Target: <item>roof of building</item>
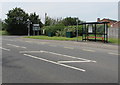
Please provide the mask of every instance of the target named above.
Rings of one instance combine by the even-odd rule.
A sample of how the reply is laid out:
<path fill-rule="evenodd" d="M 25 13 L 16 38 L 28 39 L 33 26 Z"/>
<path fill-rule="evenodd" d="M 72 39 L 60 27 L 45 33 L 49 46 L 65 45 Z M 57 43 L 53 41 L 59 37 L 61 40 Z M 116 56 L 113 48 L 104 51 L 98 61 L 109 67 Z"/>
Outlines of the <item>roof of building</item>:
<path fill-rule="evenodd" d="M 120 29 L 120 21 L 116 21 L 118 22 L 113 23 L 111 27 L 112 28 L 118 28 L 119 27 Z"/>
<path fill-rule="evenodd" d="M 101 20 L 107 20 L 115 22 L 117 22 L 117 20 L 109 19 L 110 18 L 106 19 L 108 18 L 104 18 Z"/>

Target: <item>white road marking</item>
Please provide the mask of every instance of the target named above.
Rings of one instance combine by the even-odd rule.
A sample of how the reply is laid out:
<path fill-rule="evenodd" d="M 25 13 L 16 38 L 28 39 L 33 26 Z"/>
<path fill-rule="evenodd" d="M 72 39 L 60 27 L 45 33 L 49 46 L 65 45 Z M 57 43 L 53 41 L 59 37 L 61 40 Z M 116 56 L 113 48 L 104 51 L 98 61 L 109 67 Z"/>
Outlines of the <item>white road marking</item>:
<path fill-rule="evenodd" d="M 26 49 L 26 47 L 20 46 L 9 44 L 7 44 L 7 45 L 15 47 L 23 48 Z"/>
<path fill-rule="evenodd" d="M 28 47 L 20 46 L 18 47 L 26 49 Z"/>
<path fill-rule="evenodd" d="M 96 52 L 94 50 L 82 49 L 83 51 L 94 52 Z"/>
<path fill-rule="evenodd" d="M 49 42 L 38 42 L 40 43 L 44 43 L 45 44 Z"/>
<path fill-rule="evenodd" d="M 1 39 L 4 40 L 11 41 L 15 41 L 16 43 L 16 40 L 5 39 Z"/>
<path fill-rule="evenodd" d="M 56 47 L 56 45 L 50 45 L 48 46 Z"/>
<path fill-rule="evenodd" d="M 69 49 L 75 49 L 72 47 L 63 47 Z"/>
<path fill-rule="evenodd" d="M 48 53 L 60 56 L 69 57 L 69 58 L 78 59 L 86 61 L 96 62 L 97 61 L 87 59 L 75 57 L 73 56 L 65 55 L 57 53 L 45 51 L 40 50 L 42 51 L 39 52 L 44 53 Z"/>
<path fill-rule="evenodd" d="M 84 72 L 86 71 L 86 70 L 75 67 L 63 64 L 58 63 L 53 61 L 42 58 L 30 55 L 26 54 L 23 54 L 26 56 L 37 59 L 47 62 L 58 65 L 63 66 L 69 68 L 70 68 Z"/>
<path fill-rule="evenodd" d="M 37 44 L 39 44 L 44 45 L 48 43 L 46 42 L 37 42 Z"/>
<path fill-rule="evenodd" d="M 58 61 L 58 63 L 76 63 L 87 62 L 92 62 L 90 61 Z"/>
<path fill-rule="evenodd" d="M 45 51 L 41 50 L 42 51 L 21 51 L 18 53 L 47 53 L 59 56 L 63 57 L 74 58 L 72 59 L 77 59 L 85 61 L 94 62 L 95 63 L 97 61 L 86 59 L 77 57 L 66 55 L 61 54 L 52 52 Z"/>
<path fill-rule="evenodd" d="M 10 49 L 5 49 L 7 48 L 0 47 L 0 49 L 7 51 L 10 51 Z"/>
<path fill-rule="evenodd" d="M 79 42 L 72 42 L 75 44 L 79 44 Z M 83 42 L 85 43 L 81 43 L 84 44 L 89 44 L 87 43 Z"/>
<path fill-rule="evenodd" d="M 32 43 L 32 41 L 26 41 L 24 42 Z"/>
<path fill-rule="evenodd" d="M 41 51 L 21 51 L 18 53 L 41 53 Z"/>
<path fill-rule="evenodd" d="M 116 55 L 120 55 L 120 54 L 116 53 L 109 53 L 107 54 Z"/>
<path fill-rule="evenodd" d="M 81 43 L 84 44 L 89 44 L 87 43 Z"/>
<path fill-rule="evenodd" d="M 26 41 L 24 42 L 30 43 L 34 43 L 43 45 L 49 43 L 47 42 L 38 42 L 30 41 Z"/>

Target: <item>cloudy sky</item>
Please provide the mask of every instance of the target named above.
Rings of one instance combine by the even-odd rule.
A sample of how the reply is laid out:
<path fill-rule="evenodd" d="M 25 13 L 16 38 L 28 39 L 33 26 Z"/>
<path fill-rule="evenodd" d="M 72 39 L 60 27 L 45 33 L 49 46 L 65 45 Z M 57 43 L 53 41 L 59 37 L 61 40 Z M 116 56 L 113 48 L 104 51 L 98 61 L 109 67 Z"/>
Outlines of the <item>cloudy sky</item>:
<path fill-rule="evenodd" d="M 2 15 L 1 17 L 3 21 L 6 17 L 6 12 L 7 14 L 9 9 L 10 10 L 16 7 L 18 7 L 22 8 L 25 12 L 30 13 L 36 12 L 40 17 L 43 22 L 44 22 L 44 14 L 47 13 L 48 15 L 49 16 L 53 18 L 58 18 L 62 17 L 62 18 L 71 16 L 73 17 L 77 17 L 81 20 L 86 21 L 96 21 L 96 18 L 108 18 L 116 20 L 118 20 L 118 2 L 2 2 Z"/>

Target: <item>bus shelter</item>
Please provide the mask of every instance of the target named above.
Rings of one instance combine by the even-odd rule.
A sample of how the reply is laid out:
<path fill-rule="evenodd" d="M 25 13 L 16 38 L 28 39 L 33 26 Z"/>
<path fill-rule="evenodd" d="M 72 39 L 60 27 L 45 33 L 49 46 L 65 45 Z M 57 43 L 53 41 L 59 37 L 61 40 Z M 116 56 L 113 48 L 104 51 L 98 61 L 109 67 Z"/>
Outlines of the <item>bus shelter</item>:
<path fill-rule="evenodd" d="M 91 41 L 90 40 L 97 42 L 95 41 L 101 41 L 105 43 L 109 42 L 108 41 L 108 23 L 110 22 L 87 22 L 79 24 L 82 25 L 82 41 L 89 41 L 87 40 Z"/>

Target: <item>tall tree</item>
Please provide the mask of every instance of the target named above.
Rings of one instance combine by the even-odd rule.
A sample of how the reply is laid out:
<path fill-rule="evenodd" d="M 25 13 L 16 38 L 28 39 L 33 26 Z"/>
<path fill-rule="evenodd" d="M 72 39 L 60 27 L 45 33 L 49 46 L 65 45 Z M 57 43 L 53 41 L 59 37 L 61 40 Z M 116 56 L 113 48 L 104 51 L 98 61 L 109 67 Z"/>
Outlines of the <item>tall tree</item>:
<path fill-rule="evenodd" d="M 39 19 L 39 15 L 38 15 L 34 12 L 35 13 L 31 13 L 29 17 L 29 18 L 32 23 L 30 27 L 30 34 L 34 34 L 33 29 L 33 24 L 39 24 L 40 28 L 43 27 L 43 22 L 42 24 L 40 17 Z"/>
<path fill-rule="evenodd" d="M 46 16 L 45 25 L 46 26 L 54 25 L 53 24 L 53 19 L 48 16 Z"/>
<path fill-rule="evenodd" d="M 0 18 L 0 30 L 2 30 L 2 20 Z"/>
<path fill-rule="evenodd" d="M 76 25 L 77 24 L 77 20 L 78 20 L 78 24 L 79 23 L 83 21 L 79 20 L 79 18 L 73 17 L 75 18 L 69 17 L 67 17 L 63 19 L 62 22 L 65 26 Z"/>
<path fill-rule="evenodd" d="M 38 16 L 35 12 L 33 13 L 31 13 L 29 17 L 29 18 L 33 25 L 34 24 L 39 24 L 41 28 L 43 25 L 43 24 L 39 18 L 39 14 Z"/>
<path fill-rule="evenodd" d="M 45 25 L 46 26 L 50 26 L 58 24 L 61 24 L 61 18 L 57 18 L 57 19 L 49 17 L 50 16 L 46 16 Z"/>
<path fill-rule="evenodd" d="M 10 9 L 8 13 L 7 14 L 7 19 L 5 19 L 6 25 L 7 23 L 7 31 L 11 34 L 17 35 L 21 35 L 25 34 L 23 35 L 27 34 L 27 24 L 28 14 L 26 13 L 25 12 L 23 9 L 19 8 L 15 7 L 17 8 L 13 8 L 11 11 Z"/>

